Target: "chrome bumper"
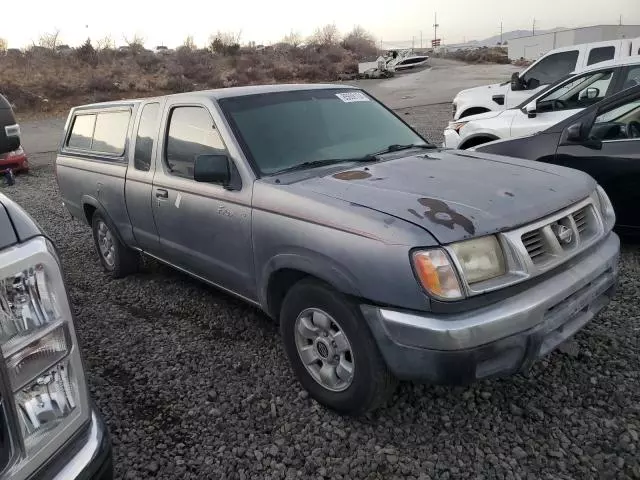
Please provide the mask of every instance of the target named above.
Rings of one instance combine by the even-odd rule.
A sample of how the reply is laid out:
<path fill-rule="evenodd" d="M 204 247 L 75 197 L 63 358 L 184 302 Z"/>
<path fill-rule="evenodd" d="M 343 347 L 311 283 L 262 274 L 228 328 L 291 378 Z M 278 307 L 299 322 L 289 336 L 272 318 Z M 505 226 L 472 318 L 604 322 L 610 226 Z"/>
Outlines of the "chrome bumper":
<path fill-rule="evenodd" d="M 616 283 L 620 242 L 615 233 L 610 233 L 606 238 L 583 255 L 560 266 L 563 270 L 527 289 L 501 301 L 479 309 L 448 315 L 440 315 L 401 311 L 363 305 L 361 309 L 389 366 L 402 378 L 422 378 L 440 381 L 442 372 L 425 371 L 424 362 L 444 362 L 446 369 L 464 367 L 466 377 L 480 378 L 504 371 L 516 371 L 549 352 L 591 320 L 608 302 Z M 457 377 L 456 372 L 447 372 L 448 376 Z M 483 362 L 494 363 L 487 367 Z M 502 358 L 508 350 L 508 358 Z"/>

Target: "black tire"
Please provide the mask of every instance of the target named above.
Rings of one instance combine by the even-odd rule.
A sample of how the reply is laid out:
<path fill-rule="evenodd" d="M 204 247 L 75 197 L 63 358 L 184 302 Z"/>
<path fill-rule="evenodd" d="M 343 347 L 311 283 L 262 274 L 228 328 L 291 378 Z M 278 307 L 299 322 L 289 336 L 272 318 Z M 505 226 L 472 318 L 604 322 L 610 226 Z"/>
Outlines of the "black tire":
<path fill-rule="evenodd" d="M 103 217 L 98 211 L 92 215 L 92 229 L 95 246 L 102 265 L 105 270 L 113 279 L 122 278 L 139 270 L 140 262 L 140 257 L 139 253 L 125 246 L 120 240 L 110 222 Z M 112 258 L 107 258 L 103 253 L 99 238 L 99 229 L 106 228 L 109 233 L 113 247 Z"/>
<path fill-rule="evenodd" d="M 360 415 L 382 406 L 394 392 L 397 381 L 388 368 L 367 325 L 358 308 L 343 295 L 323 283 L 313 279 L 303 279 L 291 288 L 283 301 L 280 318 L 281 333 L 285 349 L 298 380 L 314 399 L 325 406 L 343 414 L 352 415 Z M 295 330 L 297 317 L 308 308 L 316 308 L 325 312 L 338 321 L 350 344 L 353 355 L 353 378 L 349 386 L 344 391 L 332 391 L 316 381 L 308 371 L 301 359 L 296 344 Z"/>

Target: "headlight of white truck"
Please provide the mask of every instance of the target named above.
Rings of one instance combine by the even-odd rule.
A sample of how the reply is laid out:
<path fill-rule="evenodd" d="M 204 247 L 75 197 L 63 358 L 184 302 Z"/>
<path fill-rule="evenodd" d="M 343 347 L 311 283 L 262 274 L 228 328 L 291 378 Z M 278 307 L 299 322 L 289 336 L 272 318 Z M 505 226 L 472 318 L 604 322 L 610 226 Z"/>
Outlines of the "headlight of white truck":
<path fill-rule="evenodd" d="M 501 246 L 495 236 L 488 236 L 452 244 L 448 247 L 455 257 L 456 262 L 453 262 L 446 250 L 441 248 L 415 251 L 412 256 L 414 268 L 417 277 L 425 290 L 434 297 L 447 300 L 456 300 L 464 297 L 464 291 L 459 278 L 460 274 L 469 285 L 480 282 L 506 274 L 506 265 Z M 459 273 L 456 263 L 459 267 Z"/>
<path fill-rule="evenodd" d="M 26 478 L 40 465 L 61 447 L 90 417 L 85 379 L 72 321 L 71 313 L 57 257 L 50 243 L 41 236 L 18 246 L 0 252 L 0 341 L 6 381 L 2 387 L 14 444 L 20 452 L 19 459 L 10 469 L 7 477 L 18 480 Z"/>

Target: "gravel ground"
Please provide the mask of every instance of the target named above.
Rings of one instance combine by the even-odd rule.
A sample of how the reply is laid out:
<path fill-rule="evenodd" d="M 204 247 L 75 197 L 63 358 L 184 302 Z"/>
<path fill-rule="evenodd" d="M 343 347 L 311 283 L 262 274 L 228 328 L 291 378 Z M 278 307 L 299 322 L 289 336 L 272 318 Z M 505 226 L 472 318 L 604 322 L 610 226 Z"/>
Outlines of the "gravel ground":
<path fill-rule="evenodd" d="M 640 248 L 627 244 L 622 251 L 620 293 L 607 309 L 576 336 L 572 346 L 536 364 L 528 375 L 482 382 L 464 389 L 402 384 L 388 407 L 361 419 L 343 418 L 321 408 L 298 386 L 286 361 L 276 327 L 259 311 L 149 260 L 141 273 L 123 280 L 108 280 L 100 269 L 88 227 L 70 219 L 60 203 L 52 171 L 45 157 L 30 175 L 19 177 L 15 187 L 1 189 L 28 210 L 52 237 L 61 251 L 86 364 L 91 392 L 110 429 L 114 444 L 116 478 L 200 479 L 205 478 L 325 478 L 336 479 L 359 478 L 640 478 L 640 344 L 640 308 L 637 301 L 640 288 Z M 448 105 L 410 110 L 405 117 L 432 140 L 440 143 L 442 129 L 450 114 Z"/>

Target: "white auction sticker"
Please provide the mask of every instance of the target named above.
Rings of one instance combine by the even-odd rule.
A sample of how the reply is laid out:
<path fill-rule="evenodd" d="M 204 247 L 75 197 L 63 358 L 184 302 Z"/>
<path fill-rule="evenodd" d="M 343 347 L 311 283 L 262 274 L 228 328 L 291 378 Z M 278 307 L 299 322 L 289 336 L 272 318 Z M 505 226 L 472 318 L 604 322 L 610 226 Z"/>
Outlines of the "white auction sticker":
<path fill-rule="evenodd" d="M 358 102 L 366 102 L 370 101 L 368 97 L 361 92 L 355 91 L 354 92 L 350 92 L 336 93 L 335 95 L 339 98 L 345 103 Z"/>

